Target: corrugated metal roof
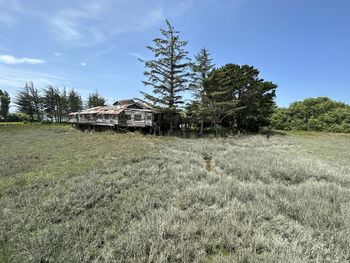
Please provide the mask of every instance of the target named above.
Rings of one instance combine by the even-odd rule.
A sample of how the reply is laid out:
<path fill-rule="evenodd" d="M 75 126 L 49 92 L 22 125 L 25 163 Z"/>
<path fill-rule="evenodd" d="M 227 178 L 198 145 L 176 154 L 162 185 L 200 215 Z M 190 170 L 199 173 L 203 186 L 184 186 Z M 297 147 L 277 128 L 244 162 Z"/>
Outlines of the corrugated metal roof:
<path fill-rule="evenodd" d="M 75 112 L 69 113 L 70 116 L 80 114 L 78 115 L 91 114 L 115 114 L 115 115 L 119 114 L 125 110 L 136 111 L 144 111 L 149 112 L 158 113 L 158 111 L 147 105 L 139 101 L 133 100 L 122 100 L 121 103 L 116 104 L 113 106 L 100 106 L 87 109 L 83 110 L 79 112 Z M 137 109 L 129 108 L 128 107 L 133 105 L 137 105 L 142 108 L 141 109 Z"/>

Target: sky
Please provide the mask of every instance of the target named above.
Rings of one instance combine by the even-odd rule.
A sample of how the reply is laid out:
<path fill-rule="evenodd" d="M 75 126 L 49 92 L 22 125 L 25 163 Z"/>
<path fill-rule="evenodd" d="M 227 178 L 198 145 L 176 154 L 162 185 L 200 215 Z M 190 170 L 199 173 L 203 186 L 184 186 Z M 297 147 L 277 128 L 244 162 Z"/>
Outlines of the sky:
<path fill-rule="evenodd" d="M 112 103 L 117 99 L 140 97 L 140 91 L 151 91 L 142 85 L 144 67 L 137 58 L 150 59 L 153 55 L 144 47 L 152 44 L 152 39 L 160 36 L 159 29 L 166 26 L 165 19 L 169 19 L 171 23 L 180 33 L 182 39 L 188 41 L 187 48 L 190 58 L 204 46 L 208 49 L 217 67 L 232 63 L 253 65 L 260 70 L 260 77 L 278 84 L 276 101 L 279 106 L 288 106 L 291 102 L 309 97 L 325 96 L 350 104 L 350 14 L 350 1 L 346 0 L 175 0 L 66 0 L 54 1 L 32 0 L 0 0 L 0 89 L 7 90 L 12 97 L 29 81 L 33 81 L 35 86 L 41 89 L 49 85 L 76 89 L 85 98 L 96 89 Z"/>

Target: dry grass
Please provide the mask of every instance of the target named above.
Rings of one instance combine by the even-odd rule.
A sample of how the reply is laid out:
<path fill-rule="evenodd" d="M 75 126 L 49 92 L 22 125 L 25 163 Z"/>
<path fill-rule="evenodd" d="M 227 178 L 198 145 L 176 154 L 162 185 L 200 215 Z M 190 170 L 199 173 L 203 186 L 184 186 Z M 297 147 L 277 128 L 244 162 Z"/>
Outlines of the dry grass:
<path fill-rule="evenodd" d="M 0 262 L 221 262 L 350 262 L 350 172 L 346 164 L 348 155 L 339 155 L 336 147 L 326 143 L 328 155 L 337 156 L 333 158 L 324 158 L 323 147 L 326 138 L 342 141 L 342 148 L 350 151 L 350 138 L 333 135 L 307 137 L 303 136 L 273 136 L 269 140 L 263 136 L 222 139 L 196 139 L 158 138 L 136 135 L 99 133 L 89 134 L 78 132 L 63 126 L 18 127 L 0 127 L 0 210 Z"/>

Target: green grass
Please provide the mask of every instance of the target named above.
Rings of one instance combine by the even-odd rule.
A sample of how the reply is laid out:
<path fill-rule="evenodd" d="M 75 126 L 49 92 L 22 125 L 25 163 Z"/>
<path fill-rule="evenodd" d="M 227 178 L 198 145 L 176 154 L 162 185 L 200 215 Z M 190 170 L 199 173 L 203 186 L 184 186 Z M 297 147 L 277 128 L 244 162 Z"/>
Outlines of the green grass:
<path fill-rule="evenodd" d="M 27 125 L 23 122 L 0 122 L 0 126 L 10 126 L 23 125 Z"/>
<path fill-rule="evenodd" d="M 128 134 L 96 133 L 83 133 L 62 125 L 0 126 L 0 262 L 346 262 L 350 261 L 350 137 L 345 135 L 307 133 L 303 134 L 289 133 L 285 136 L 273 136 L 269 139 L 261 135 L 232 138 L 210 139 L 186 139 Z"/>

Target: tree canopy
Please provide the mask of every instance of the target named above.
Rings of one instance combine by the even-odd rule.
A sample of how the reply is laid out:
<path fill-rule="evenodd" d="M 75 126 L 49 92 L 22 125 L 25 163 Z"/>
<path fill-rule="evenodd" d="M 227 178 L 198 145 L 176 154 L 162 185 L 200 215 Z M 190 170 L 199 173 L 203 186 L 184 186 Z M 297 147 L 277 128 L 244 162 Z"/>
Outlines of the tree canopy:
<path fill-rule="evenodd" d="M 97 89 L 94 93 L 89 94 L 87 105 L 88 109 L 89 108 L 100 106 L 105 106 L 106 104 L 106 99 L 98 93 Z"/>
<path fill-rule="evenodd" d="M 320 97 L 316 98 L 310 98 L 292 103 L 288 108 L 277 108 L 271 118 L 271 127 L 282 130 L 304 130 L 317 131 L 340 132 L 350 132 L 350 105 L 332 100 L 326 97 Z"/>
<path fill-rule="evenodd" d="M 30 116 L 32 120 L 36 119 L 39 121 L 43 120 L 42 119 L 43 111 L 43 98 L 40 94 L 40 90 L 39 90 L 34 86 L 33 82 L 30 82 L 26 83 L 24 88 L 18 92 L 16 97 L 15 99 L 15 103 L 17 106 L 20 112 L 24 113 Z"/>
<path fill-rule="evenodd" d="M 238 130 L 256 131 L 261 127 L 269 124 L 269 118 L 273 110 L 274 104 L 275 92 L 277 85 L 271 82 L 265 81 L 259 77 L 259 70 L 251 66 L 245 65 L 241 66 L 236 64 L 228 64 L 212 71 L 204 82 L 205 106 L 205 110 L 209 119 L 217 124 L 221 124 L 225 127 L 234 128 Z"/>
<path fill-rule="evenodd" d="M 7 120 L 7 117 L 9 112 L 10 102 L 11 100 L 9 95 L 6 91 L 2 91 L 0 88 L 0 114 L 5 121 Z"/>
<path fill-rule="evenodd" d="M 160 30 L 162 36 L 153 40 L 154 46 L 150 46 L 146 47 L 154 54 L 154 59 L 146 61 L 141 60 L 145 64 L 146 70 L 144 73 L 146 79 L 143 84 L 152 88 L 152 94 L 141 92 L 149 103 L 163 111 L 169 120 L 170 128 L 170 133 L 173 129 L 175 119 L 175 115 L 180 105 L 184 103 L 182 95 L 183 91 L 188 90 L 188 85 L 191 74 L 189 70 L 190 63 L 187 57 L 188 53 L 185 49 L 187 42 L 180 39 L 179 32 L 175 30 L 168 20 L 166 20 L 167 28 Z"/>
<path fill-rule="evenodd" d="M 82 99 L 78 92 L 73 89 L 69 91 L 67 101 L 68 107 L 68 111 L 71 112 L 75 112 L 79 111 L 83 109 L 83 104 Z"/>
<path fill-rule="evenodd" d="M 204 84 L 208 76 L 214 68 L 214 64 L 212 64 L 212 60 L 210 54 L 206 48 L 202 48 L 195 56 L 194 60 L 191 64 L 192 74 L 192 80 L 190 86 L 194 98 L 191 102 L 187 107 L 187 111 L 188 117 L 192 119 L 192 120 L 196 120 L 200 122 L 200 129 L 199 134 L 202 135 L 204 126 L 204 120 L 206 116 L 205 93 Z"/>

